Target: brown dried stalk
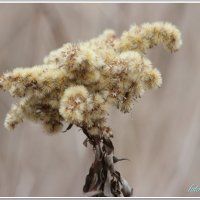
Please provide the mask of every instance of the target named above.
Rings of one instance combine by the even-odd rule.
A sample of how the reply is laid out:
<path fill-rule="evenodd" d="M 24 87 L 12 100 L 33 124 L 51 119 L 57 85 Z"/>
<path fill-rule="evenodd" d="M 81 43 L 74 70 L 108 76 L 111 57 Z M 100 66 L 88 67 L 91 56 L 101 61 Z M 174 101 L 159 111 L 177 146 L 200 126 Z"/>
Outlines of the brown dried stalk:
<path fill-rule="evenodd" d="M 115 170 L 114 165 L 114 164 L 119 161 L 126 160 L 128 159 L 118 159 L 118 158 L 114 156 L 114 147 L 112 142 L 110 138 L 105 136 L 102 137 L 98 136 L 90 135 L 87 131 L 86 129 L 82 128 L 83 132 L 87 137 L 83 144 L 87 147 L 88 142 L 92 146 L 95 154 L 95 158 L 94 161 L 91 166 L 88 174 L 86 177 L 85 184 L 83 188 L 84 193 L 95 191 L 97 191 L 98 192 L 92 196 L 97 197 L 118 197 L 122 196 L 124 197 L 128 197 L 132 196 L 133 192 L 133 188 L 130 187 L 127 182 L 121 175 L 118 171 Z"/>

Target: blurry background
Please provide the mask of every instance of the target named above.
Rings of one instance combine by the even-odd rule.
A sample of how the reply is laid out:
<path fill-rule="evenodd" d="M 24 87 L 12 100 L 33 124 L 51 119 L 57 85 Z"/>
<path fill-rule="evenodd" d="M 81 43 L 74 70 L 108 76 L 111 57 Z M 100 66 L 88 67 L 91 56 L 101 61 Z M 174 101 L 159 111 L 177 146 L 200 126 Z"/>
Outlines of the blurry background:
<path fill-rule="evenodd" d="M 123 114 L 115 109 L 111 110 L 110 123 L 115 134 L 114 141 L 116 156 L 130 158 L 130 162 L 126 161 L 117 164 L 117 168 L 134 188 L 134 196 L 200 196 L 200 193 L 187 193 L 188 188 L 193 184 L 200 186 L 200 74 L 199 60 L 200 44 L 199 38 L 200 32 L 200 4 L 0 4 L 0 73 L 11 70 L 15 67 L 27 67 L 41 63 L 44 56 L 50 51 L 59 47 L 66 42 L 76 42 L 89 39 L 98 35 L 106 28 L 113 28 L 120 35 L 123 30 L 127 30 L 131 24 L 135 23 L 139 24 L 144 22 L 167 21 L 174 23 L 181 30 L 184 44 L 179 52 L 171 54 L 158 47 L 148 52 L 150 58 L 155 66 L 161 71 L 163 78 L 163 84 L 160 89 L 148 92 L 135 105 L 131 114 Z M 81 190 L 93 158 L 91 148 L 85 148 L 82 144 L 85 137 L 78 129 L 74 128 L 68 132 L 52 136 L 44 135 L 40 126 L 27 121 L 19 126 L 12 132 L 8 132 L 3 126 L 5 116 L 14 100 L 7 93 L 1 92 L 0 97 L 0 196 L 86 196 Z"/>

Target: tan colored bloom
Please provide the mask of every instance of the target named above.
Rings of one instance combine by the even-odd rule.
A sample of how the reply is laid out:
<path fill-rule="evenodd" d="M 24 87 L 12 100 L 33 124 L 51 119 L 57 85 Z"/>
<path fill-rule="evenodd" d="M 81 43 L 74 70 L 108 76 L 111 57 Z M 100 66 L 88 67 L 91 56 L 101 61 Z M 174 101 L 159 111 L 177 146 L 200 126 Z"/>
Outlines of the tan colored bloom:
<path fill-rule="evenodd" d="M 119 39 L 113 30 L 106 30 L 99 36 L 86 42 L 75 44 L 67 43 L 60 48 L 51 52 L 44 59 L 44 64 L 30 68 L 17 68 L 0 76 L 0 88 L 7 91 L 13 96 L 20 97 L 21 99 L 20 103 L 12 107 L 5 120 L 5 128 L 12 129 L 26 118 L 37 122 L 41 122 L 46 132 L 55 133 L 60 131 L 64 122 L 75 124 L 80 127 L 87 129 L 90 134 L 97 135 L 101 134 L 112 135 L 110 128 L 106 125 L 109 107 L 114 106 L 124 112 L 130 112 L 134 100 L 139 97 L 147 90 L 157 88 L 162 84 L 162 80 L 160 72 L 155 67 L 154 69 L 151 62 L 146 56 L 145 51 L 161 43 L 167 49 L 172 52 L 178 50 L 182 44 L 180 31 L 173 25 L 169 23 L 157 22 L 155 23 L 146 23 L 139 26 L 135 25 L 131 27 L 129 31 L 124 32 Z"/>

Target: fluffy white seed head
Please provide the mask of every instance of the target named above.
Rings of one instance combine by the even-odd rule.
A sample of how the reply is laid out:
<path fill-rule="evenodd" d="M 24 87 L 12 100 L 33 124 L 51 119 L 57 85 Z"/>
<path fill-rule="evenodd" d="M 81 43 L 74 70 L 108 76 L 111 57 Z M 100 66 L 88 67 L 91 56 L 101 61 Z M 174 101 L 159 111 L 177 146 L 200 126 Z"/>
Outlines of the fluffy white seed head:
<path fill-rule="evenodd" d="M 180 31 L 173 25 L 169 23 L 159 22 L 154 23 L 146 23 L 139 26 L 137 25 L 132 26 L 128 31 L 123 32 L 121 37 L 118 38 L 113 30 L 106 30 L 99 36 L 88 41 L 77 44 L 67 43 L 60 48 L 51 52 L 44 59 L 44 64 L 30 68 L 17 68 L 0 76 L 0 88 L 7 91 L 13 96 L 21 98 L 20 103 L 12 107 L 5 120 L 5 128 L 12 129 L 25 118 L 36 122 L 40 122 L 47 133 L 56 133 L 60 131 L 64 122 L 75 124 L 88 130 L 90 134 L 97 135 L 112 135 L 111 129 L 107 125 L 108 110 L 110 106 L 114 106 L 123 112 L 130 112 L 135 99 L 141 96 L 145 91 L 159 87 L 162 83 L 162 78 L 160 73 L 157 69 L 153 67 L 151 62 L 146 56 L 145 51 L 160 44 L 166 49 L 172 52 L 177 51 L 180 47 L 182 43 Z"/>

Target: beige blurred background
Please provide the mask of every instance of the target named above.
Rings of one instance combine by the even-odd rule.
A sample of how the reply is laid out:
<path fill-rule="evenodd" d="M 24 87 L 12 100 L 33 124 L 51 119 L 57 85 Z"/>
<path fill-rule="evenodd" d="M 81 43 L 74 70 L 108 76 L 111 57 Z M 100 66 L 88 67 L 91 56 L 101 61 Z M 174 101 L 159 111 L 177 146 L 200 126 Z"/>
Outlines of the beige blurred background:
<path fill-rule="evenodd" d="M 113 28 L 120 35 L 123 30 L 127 30 L 131 24 L 138 23 L 160 21 L 168 21 L 174 23 L 182 32 L 184 44 L 180 51 L 175 54 L 171 54 L 158 47 L 148 53 L 155 67 L 159 69 L 163 76 L 163 84 L 160 89 L 148 92 L 136 103 L 131 114 L 123 114 L 115 110 L 111 110 L 110 122 L 115 135 L 114 142 L 116 155 L 129 158 L 131 162 L 125 161 L 117 164 L 117 168 L 134 188 L 134 196 L 200 196 L 200 193 L 188 193 L 187 191 L 190 185 L 195 184 L 200 187 L 200 68 L 200 36 L 200 4 L 0 4 L 0 73 L 7 71 L 19 66 L 25 67 L 41 63 L 43 58 L 50 50 L 60 47 L 63 43 L 71 41 L 76 42 L 89 39 L 98 35 L 106 28 Z M 91 150 L 84 147 L 82 143 L 85 137 L 76 127 L 69 132 L 59 134 L 55 136 L 49 136 L 42 133 L 40 126 L 27 121 L 19 126 L 12 132 L 8 132 L 3 126 L 4 118 L 10 107 L 12 102 L 17 101 L 1 91 L 0 96 L 0 196 L 87 196 L 81 191 L 93 157 Z"/>

